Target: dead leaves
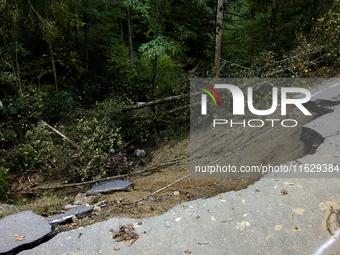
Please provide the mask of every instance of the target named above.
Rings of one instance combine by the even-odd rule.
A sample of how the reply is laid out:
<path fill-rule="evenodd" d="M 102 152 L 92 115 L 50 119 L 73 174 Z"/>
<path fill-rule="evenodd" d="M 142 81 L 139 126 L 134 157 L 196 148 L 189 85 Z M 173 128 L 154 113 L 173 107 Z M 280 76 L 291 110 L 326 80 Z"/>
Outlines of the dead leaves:
<path fill-rule="evenodd" d="M 14 237 L 16 237 L 16 241 L 21 241 L 25 240 L 25 236 L 21 236 L 17 234 L 15 234 Z"/>
<path fill-rule="evenodd" d="M 287 191 L 283 189 L 282 191 L 281 189 L 281 194 L 283 195 L 287 195 L 288 193 L 288 191 Z"/>
<path fill-rule="evenodd" d="M 181 205 L 179 208 L 183 210 L 187 209 L 189 207 L 186 205 Z"/>
<path fill-rule="evenodd" d="M 129 243 L 131 239 L 133 239 L 130 245 L 131 246 L 139 237 L 139 235 L 138 234 L 134 232 L 134 228 L 133 224 L 127 224 L 123 225 L 120 225 L 119 231 L 117 232 L 112 229 L 110 230 L 113 234 L 112 238 L 115 239 L 116 242 L 122 242 L 124 239 L 127 245 Z"/>

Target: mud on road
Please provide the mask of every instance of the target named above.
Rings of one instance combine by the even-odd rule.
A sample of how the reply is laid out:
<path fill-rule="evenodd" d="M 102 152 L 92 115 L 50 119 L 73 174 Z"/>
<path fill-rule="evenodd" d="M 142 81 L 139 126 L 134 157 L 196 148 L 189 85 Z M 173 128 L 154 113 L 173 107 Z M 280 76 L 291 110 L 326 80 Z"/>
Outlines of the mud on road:
<path fill-rule="evenodd" d="M 300 140 L 303 125 L 311 121 L 317 115 L 309 116 L 293 113 L 298 123 L 297 127 L 291 128 L 278 127 L 257 140 L 256 139 L 271 129 L 268 125 L 261 128 L 247 128 L 241 127 L 221 130 L 217 129 L 199 134 L 201 138 L 199 143 L 191 144 L 189 138 L 175 144 L 163 144 L 153 152 L 151 161 L 134 171 L 141 171 L 146 168 L 150 168 L 174 160 L 178 163 L 155 168 L 156 170 L 130 176 L 124 179 L 134 183 L 133 188 L 128 191 L 123 191 L 97 196 L 91 205 L 101 202 L 102 206 L 91 215 L 69 224 L 59 226 L 57 231 L 66 231 L 71 229 L 88 225 L 115 217 L 145 218 L 163 214 L 176 205 L 180 203 L 201 198 L 209 198 L 228 191 L 236 191 L 247 187 L 257 181 L 262 175 L 253 176 L 249 178 L 242 177 L 238 178 L 194 178 L 190 177 L 140 202 L 134 203 L 144 197 L 176 181 L 190 173 L 190 146 L 193 156 L 202 155 L 205 151 L 211 150 L 202 157 L 212 161 L 225 155 L 231 154 L 218 163 L 230 164 L 238 167 L 242 165 L 257 165 L 264 164 L 279 165 L 299 158 L 313 152 L 313 148 Z M 82 190 L 72 187 L 62 190 L 56 190 L 52 192 L 66 201 L 65 203 L 72 204 L 75 193 L 86 192 L 91 186 L 89 185 Z M 213 145 L 210 141 L 216 141 L 217 146 Z M 272 119 L 279 116 L 271 116 Z M 47 179 L 43 184 L 46 185 Z"/>
<path fill-rule="evenodd" d="M 176 144 L 167 144 L 162 146 L 154 152 L 152 160 L 145 167 L 156 165 L 178 159 L 179 163 L 161 168 L 156 171 L 131 176 L 124 179 L 133 183 L 134 187 L 129 191 L 101 195 L 96 202 L 101 201 L 106 205 L 91 216 L 80 220 L 74 223 L 62 226 L 59 230 L 63 231 L 116 217 L 145 218 L 163 214 L 176 205 L 180 203 L 201 198 L 209 198 L 228 191 L 236 191 L 247 187 L 257 181 L 261 175 L 251 178 L 188 178 L 138 203 L 134 202 L 174 182 L 190 173 L 190 139 L 186 139 Z M 220 147 L 214 147 L 208 156 L 211 160 L 228 154 L 238 148 L 237 152 L 233 153 L 221 161 L 235 166 L 264 164 L 279 165 L 289 161 L 295 160 L 309 153 L 313 153 L 313 148 L 300 140 L 303 125 L 311 121 L 317 115 L 307 116 L 298 113 L 295 117 L 299 125 L 294 128 L 279 127 L 257 140 L 257 138 L 269 130 L 268 127 L 253 129 L 240 127 L 222 132 L 218 130 L 202 134 L 200 144 L 193 144 L 191 150 L 198 155 L 207 150 L 207 144 L 214 139 L 220 143 Z M 256 141 L 242 148 L 242 146 L 252 140 Z"/>

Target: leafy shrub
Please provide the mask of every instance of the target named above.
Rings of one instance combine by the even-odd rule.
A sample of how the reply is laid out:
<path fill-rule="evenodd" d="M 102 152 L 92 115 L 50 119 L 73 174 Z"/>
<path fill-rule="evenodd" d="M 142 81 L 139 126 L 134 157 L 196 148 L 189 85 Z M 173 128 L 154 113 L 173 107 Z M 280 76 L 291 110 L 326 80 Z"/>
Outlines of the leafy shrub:
<path fill-rule="evenodd" d="M 27 174 L 33 171 L 39 171 L 50 178 L 63 178 L 67 181 L 74 181 L 83 180 L 93 177 L 102 177 L 108 174 L 107 169 L 103 166 L 109 161 L 109 157 L 116 152 L 117 148 L 121 145 L 123 139 L 131 137 L 136 138 L 142 142 L 148 134 L 147 125 L 133 125 L 133 116 L 131 112 L 122 113 L 121 109 L 131 104 L 130 100 L 123 100 L 119 98 L 105 100 L 103 103 L 97 103 L 94 109 L 90 111 L 84 111 L 79 119 L 74 119 L 73 124 L 68 126 L 60 125 L 54 127 L 78 145 L 79 150 L 75 150 L 71 145 L 40 122 L 36 125 L 32 124 L 31 128 L 27 130 L 25 135 L 21 138 L 21 144 L 15 145 L 16 133 L 12 131 L 5 134 L 1 133 L 0 140 L 5 141 L 13 146 L 4 148 L 2 155 L 1 167 L 8 169 L 13 173 L 22 173 Z M 63 94 L 65 106 L 60 106 L 64 112 L 71 107 L 73 101 L 69 98 L 69 94 Z M 8 107 L 9 116 L 17 114 L 17 107 Z M 51 102 L 50 106 L 55 104 Z"/>
<path fill-rule="evenodd" d="M 121 143 L 122 137 L 120 133 L 121 126 L 130 119 L 120 113 L 120 109 L 127 104 L 116 100 L 111 99 L 102 103 L 98 103 L 94 110 L 88 112 L 81 118 L 75 121 L 75 125 L 66 127 L 62 125 L 54 127 L 68 137 L 78 145 L 79 150 L 74 150 L 69 143 L 51 131 L 41 123 L 30 130 L 28 130 L 25 136 L 25 143 L 19 145 L 11 157 L 11 171 L 24 171 L 39 168 L 42 173 L 54 177 L 64 177 L 68 180 L 73 179 L 73 180 L 86 179 L 93 176 L 103 176 L 107 174 L 106 170 L 103 166 L 108 161 L 108 157 L 113 154 Z"/>
<path fill-rule="evenodd" d="M 30 170 L 35 168 L 35 166 L 39 161 L 38 157 L 38 153 L 32 145 L 23 143 L 25 144 L 20 144 L 16 149 L 14 154 L 11 157 L 10 163 L 10 167 L 13 172 L 17 172 L 28 173 Z"/>
<path fill-rule="evenodd" d="M 0 165 L 0 198 L 3 197 L 7 197 L 11 188 L 10 183 L 10 178 L 8 174 L 9 173 L 9 169 L 4 167 Z"/>
<path fill-rule="evenodd" d="M 126 99 L 125 101 L 121 98 L 127 98 L 124 96 L 111 99 L 108 99 L 101 103 L 97 103 L 95 109 L 88 114 L 88 118 L 104 121 L 106 126 L 113 128 L 118 128 L 122 138 L 127 139 L 135 138 L 139 142 L 143 142 L 146 138 L 148 134 L 148 129 L 144 123 L 144 125 L 135 123 L 133 119 L 134 117 L 133 112 L 121 112 L 121 109 L 133 104 L 132 100 Z"/>
<path fill-rule="evenodd" d="M 71 94 L 66 91 L 59 91 L 61 92 L 56 92 L 47 97 L 44 98 L 44 108 L 43 115 L 55 121 L 57 121 L 63 118 L 69 117 L 71 111 L 74 104 L 74 101 L 71 95 Z"/>
<path fill-rule="evenodd" d="M 185 109 L 187 110 L 183 110 L 183 112 L 178 113 L 171 116 L 170 123 L 167 127 L 165 135 L 165 140 L 168 141 L 180 141 L 186 138 L 190 131 L 190 113 L 189 109 Z"/>
<path fill-rule="evenodd" d="M 4 106 L 0 110 L 0 128 L 4 128 L 8 130 L 14 130 L 19 136 L 19 138 L 24 138 L 26 131 L 34 127 L 38 120 L 42 118 L 52 119 L 52 122 L 56 122 L 63 118 L 72 117 L 74 116 L 70 113 L 74 103 L 72 96 L 67 91 L 61 91 L 57 93 L 49 94 L 44 93 L 32 90 L 28 93 L 26 93 L 21 97 L 13 99 L 4 100 Z"/>
<path fill-rule="evenodd" d="M 3 149 L 9 148 L 11 146 L 15 143 L 17 139 L 17 135 L 14 130 L 7 129 L 3 128 L 0 127 L 0 148 Z"/>

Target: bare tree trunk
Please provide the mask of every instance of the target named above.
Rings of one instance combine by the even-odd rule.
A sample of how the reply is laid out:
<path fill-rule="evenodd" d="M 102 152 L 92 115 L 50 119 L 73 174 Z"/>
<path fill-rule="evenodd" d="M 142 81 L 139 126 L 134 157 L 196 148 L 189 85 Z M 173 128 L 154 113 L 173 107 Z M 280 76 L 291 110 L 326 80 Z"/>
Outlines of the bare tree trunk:
<path fill-rule="evenodd" d="M 8 58 L 11 65 L 13 74 L 16 79 L 17 84 L 18 88 L 17 87 L 18 95 L 21 96 L 22 96 L 22 89 L 20 80 L 20 76 L 18 76 L 18 74 L 12 59 L 11 54 L 8 48 L 5 46 L 6 49 L 8 53 Z M 18 67 L 18 63 L 16 59 L 17 69 Z M 16 53 L 15 52 L 17 58 L 17 51 Z"/>
<path fill-rule="evenodd" d="M 152 77 L 150 85 L 149 94 L 149 101 L 154 101 L 154 92 L 155 88 L 156 74 L 157 62 L 157 58 L 155 55 L 155 58 L 153 62 L 152 69 Z M 153 129 L 157 140 L 159 137 L 159 131 L 157 122 L 154 119 L 153 124 Z M 154 114 L 156 110 L 154 106 L 151 106 L 152 111 Z"/>
<path fill-rule="evenodd" d="M 8 58 L 12 68 L 13 75 L 15 78 L 17 85 L 18 96 L 22 96 L 22 86 L 20 76 L 20 68 L 18 60 L 17 40 L 17 36 L 15 36 L 15 43 L 14 56 L 11 55 L 11 51 L 10 50 L 7 46 L 7 40 L 8 36 L 0 29 L 1 34 L 3 38 L 4 46 L 4 47 L 8 54 Z M 19 9 L 17 4 L 15 0 L 16 10 L 18 10 Z M 17 18 L 19 21 L 19 10 L 17 13 Z M 12 28 L 16 30 L 17 24 L 14 24 L 14 25 L 16 27 Z M 14 61 L 12 58 L 12 56 L 15 60 L 15 64 Z"/>
<path fill-rule="evenodd" d="M 49 39 L 49 45 L 51 60 L 52 67 L 53 71 L 54 83 L 56 91 L 57 92 L 58 92 L 58 88 L 57 77 L 55 64 L 54 60 L 54 56 L 52 44 L 51 39 Z"/>
<path fill-rule="evenodd" d="M 195 92 L 197 93 L 190 93 L 181 95 L 166 97 L 168 98 L 164 98 L 153 101 L 148 102 L 144 104 L 139 104 L 126 107 L 122 109 L 122 112 L 139 109 L 149 106 L 156 105 L 156 104 L 160 104 L 176 100 L 178 100 L 195 95 L 200 95 L 200 92 Z"/>
<path fill-rule="evenodd" d="M 49 128 L 54 132 L 66 140 L 70 142 L 73 147 L 78 150 L 79 150 L 79 147 L 71 140 L 67 137 L 51 126 L 44 121 L 43 120 L 39 120 L 40 122 Z"/>
<path fill-rule="evenodd" d="M 17 74 L 18 84 L 19 88 L 18 89 L 20 97 L 22 94 L 22 87 L 20 73 L 20 69 L 18 61 L 18 51 L 19 50 L 15 49 L 15 58 L 16 64 Z M 17 40 L 16 42 L 16 48 L 17 46 Z"/>
<path fill-rule="evenodd" d="M 132 37 L 133 32 L 132 31 L 131 12 L 131 8 L 132 7 L 128 6 L 127 11 L 127 18 L 128 34 L 129 51 L 129 56 L 131 63 L 132 66 L 133 55 L 133 53 L 132 46 L 133 46 Z"/>
<path fill-rule="evenodd" d="M 120 17 L 120 22 L 121 34 L 122 44 L 124 44 L 123 28 L 123 26 L 122 20 Z M 121 7 L 119 7 L 120 12 L 121 11 Z"/>
<path fill-rule="evenodd" d="M 53 73 L 55 89 L 56 89 L 56 92 L 58 92 L 57 74 L 56 71 L 54 57 L 53 47 L 51 37 L 50 39 L 50 35 L 48 35 L 48 41 L 50 53 L 52 69 Z M 48 22 L 48 14 L 45 2 L 44 0 L 43 2 L 45 13 L 45 17 Z"/>
<path fill-rule="evenodd" d="M 156 74 L 157 62 L 157 58 L 155 55 L 155 58 L 153 62 L 152 69 L 152 78 L 150 83 L 149 96 L 149 101 L 153 101 L 154 99 L 154 92 L 155 86 Z"/>
<path fill-rule="evenodd" d="M 68 17 L 67 27 L 66 40 L 67 42 L 69 40 L 70 26 L 70 20 Z"/>
<path fill-rule="evenodd" d="M 88 28 L 89 24 L 88 26 L 89 21 L 88 19 L 88 15 L 89 14 L 85 13 L 84 18 L 85 23 L 84 28 L 84 33 L 85 49 L 85 67 L 87 72 L 89 69 L 89 62 L 88 45 Z"/>
<path fill-rule="evenodd" d="M 271 43 L 274 35 L 274 31 L 276 27 L 276 23 L 277 13 L 279 5 L 278 4 L 278 0 L 272 0 L 272 5 L 270 21 L 270 28 L 269 43 Z"/>
<path fill-rule="evenodd" d="M 221 49 L 222 29 L 223 9 L 223 0 L 217 0 L 216 19 L 216 27 L 215 46 L 215 52 L 214 71 L 214 78 L 218 78 L 219 77 L 220 65 Z"/>
<path fill-rule="evenodd" d="M 37 75 L 38 83 L 38 90 L 40 93 L 41 83 L 40 79 L 41 77 L 40 73 L 38 70 L 38 77 Z"/>
<path fill-rule="evenodd" d="M 19 96 L 22 96 L 22 87 L 20 73 L 20 69 L 18 61 L 18 57 L 17 40 L 17 36 L 15 36 L 15 54 L 16 68 L 17 78 L 18 86 L 18 90 Z M 17 3 L 17 1 L 15 1 L 16 9 L 19 10 Z M 18 21 L 19 19 L 19 15 L 20 15 L 18 10 Z"/>
<path fill-rule="evenodd" d="M 79 51 L 79 43 L 78 39 L 79 29 L 78 23 L 75 27 L 75 45 L 77 50 Z M 78 10 L 76 7 L 75 12 L 78 17 Z"/>

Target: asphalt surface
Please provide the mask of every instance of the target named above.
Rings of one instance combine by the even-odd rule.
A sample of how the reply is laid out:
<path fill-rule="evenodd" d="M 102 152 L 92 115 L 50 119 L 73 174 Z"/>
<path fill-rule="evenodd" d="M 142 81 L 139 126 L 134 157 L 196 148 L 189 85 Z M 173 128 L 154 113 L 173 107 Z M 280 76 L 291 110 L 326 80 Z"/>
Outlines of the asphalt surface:
<path fill-rule="evenodd" d="M 201 199 L 184 203 L 176 206 L 163 215 L 144 219 L 114 218 L 104 222 L 58 234 L 50 240 L 30 250 L 23 251 L 19 254 L 154 254 L 340 254 L 340 229 L 334 212 L 329 219 L 329 226 L 333 235 L 327 230 L 326 221 L 330 213 L 331 205 L 334 210 L 340 210 L 340 171 L 333 170 L 340 165 L 340 105 L 328 105 L 327 108 L 333 111 L 322 116 L 307 124 L 306 128 L 313 130 L 321 135 L 324 139 L 313 155 L 308 155 L 294 162 L 295 166 L 299 169 L 305 169 L 305 165 L 312 168 L 312 164 L 325 164 L 325 172 L 315 173 L 308 172 L 291 175 L 276 173 L 271 173 L 242 191 L 224 193 L 209 199 Z M 316 102 L 320 99 L 336 102 L 340 100 L 340 80 L 335 80 L 311 90 L 312 101 Z M 119 225 L 133 223 L 136 231 L 140 237 L 130 246 L 124 242 L 115 242 L 109 229 L 119 230 Z"/>

